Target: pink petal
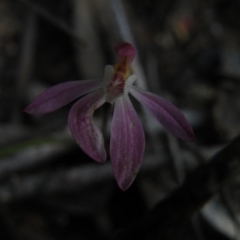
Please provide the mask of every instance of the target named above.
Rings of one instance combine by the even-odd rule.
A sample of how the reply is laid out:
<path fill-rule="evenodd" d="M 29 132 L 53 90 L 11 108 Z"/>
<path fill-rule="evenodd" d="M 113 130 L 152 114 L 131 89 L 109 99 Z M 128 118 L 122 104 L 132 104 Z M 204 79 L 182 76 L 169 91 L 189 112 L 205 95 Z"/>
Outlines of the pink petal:
<path fill-rule="evenodd" d="M 92 117 L 94 110 L 98 108 L 105 102 L 104 91 L 101 89 L 88 94 L 76 102 L 71 109 L 69 115 L 68 119 L 69 125 L 70 130 L 73 137 L 84 152 L 96 161 L 101 163 L 105 162 L 106 158 L 106 153 L 104 145 L 104 140 L 102 134 L 100 130 L 94 123 Z"/>
<path fill-rule="evenodd" d="M 139 170 L 143 155 L 144 152 L 145 142 L 143 129 L 140 121 L 132 105 L 128 96 L 124 96 L 118 98 L 115 103 L 114 115 L 113 116 L 111 131 L 110 152 L 110 156 L 112 163 L 113 171 L 119 186 L 123 191 L 130 187 L 136 176 Z"/>
<path fill-rule="evenodd" d="M 83 81 L 75 81 L 65 82 L 54 86 L 48 89 L 37 97 L 28 107 L 24 109 L 24 111 L 30 114 L 43 114 L 51 112 L 56 110 L 66 105 L 77 98 L 80 97 L 85 94 L 96 89 L 100 87 L 101 80 L 87 80 Z"/>
<path fill-rule="evenodd" d="M 134 87 L 131 88 L 130 92 L 139 102 L 143 104 L 170 133 L 179 138 L 183 140 L 190 141 L 195 141 L 195 137 L 192 129 L 189 123 L 180 110 L 171 103 L 165 99 L 155 94 L 145 91 L 134 86 Z"/>

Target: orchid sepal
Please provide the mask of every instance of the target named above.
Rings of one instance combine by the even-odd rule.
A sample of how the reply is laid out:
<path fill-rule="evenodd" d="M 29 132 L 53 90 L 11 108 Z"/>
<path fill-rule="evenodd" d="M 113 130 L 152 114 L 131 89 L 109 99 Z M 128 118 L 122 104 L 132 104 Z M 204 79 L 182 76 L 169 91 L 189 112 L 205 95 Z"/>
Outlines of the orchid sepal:
<path fill-rule="evenodd" d="M 87 80 L 71 81 L 58 84 L 52 87 L 51 87 L 38 96 L 29 106 L 24 109 L 24 111 L 30 114 L 40 115 L 55 111 L 71 102 L 76 99 L 100 87 L 101 82 L 102 81 L 98 79 L 96 80 Z"/>
<path fill-rule="evenodd" d="M 192 129 L 188 121 L 182 113 L 177 107 L 167 100 L 155 94 L 148 92 L 137 87 L 133 86 L 130 90 L 130 92 L 140 103 L 144 105 L 149 112 L 161 123 L 163 127 L 167 129 L 170 133 L 179 138 L 186 141 L 195 141 L 195 137 Z"/>

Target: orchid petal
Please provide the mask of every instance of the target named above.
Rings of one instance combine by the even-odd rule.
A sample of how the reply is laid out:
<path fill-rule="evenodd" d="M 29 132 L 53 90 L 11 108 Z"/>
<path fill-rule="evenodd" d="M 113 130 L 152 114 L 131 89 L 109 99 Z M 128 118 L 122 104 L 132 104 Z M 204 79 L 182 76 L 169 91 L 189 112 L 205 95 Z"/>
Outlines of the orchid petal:
<path fill-rule="evenodd" d="M 94 123 L 92 117 L 94 110 L 98 108 L 105 102 L 104 91 L 101 89 L 88 94 L 76 102 L 71 109 L 69 115 L 68 119 L 69 125 L 70 130 L 73 137 L 84 152 L 96 161 L 101 163 L 105 162 L 106 158 L 106 153 L 104 145 L 104 141 L 103 136 L 100 130 Z"/>
<path fill-rule="evenodd" d="M 101 81 L 102 80 L 85 80 L 83 81 L 75 81 L 65 82 L 54 86 L 48 89 L 37 97 L 28 107 L 24 109 L 24 111 L 30 114 L 43 114 L 51 112 L 56 110 L 66 105 L 77 98 L 96 89 L 100 87 Z"/>
<path fill-rule="evenodd" d="M 179 138 L 183 140 L 190 141 L 194 141 L 195 137 L 192 129 L 189 123 L 180 110 L 171 103 L 165 99 L 155 94 L 145 91 L 134 86 L 133 86 L 130 91 L 131 94 L 151 112 L 155 117 L 170 133 Z"/>
<path fill-rule="evenodd" d="M 122 190 L 126 190 L 130 186 L 134 180 L 139 170 L 143 155 L 144 151 L 145 144 L 144 133 L 141 123 L 132 105 L 128 96 L 124 96 L 118 98 L 115 103 L 114 115 L 113 116 L 111 131 L 110 151 L 110 155 L 112 162 L 112 166 L 114 174 L 119 186 Z"/>

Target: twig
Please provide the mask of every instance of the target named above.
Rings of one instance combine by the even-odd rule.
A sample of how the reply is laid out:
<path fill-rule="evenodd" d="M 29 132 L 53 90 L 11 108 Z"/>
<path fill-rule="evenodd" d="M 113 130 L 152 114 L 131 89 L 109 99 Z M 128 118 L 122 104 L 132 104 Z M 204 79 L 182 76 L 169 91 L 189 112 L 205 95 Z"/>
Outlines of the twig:
<path fill-rule="evenodd" d="M 22 100 L 25 93 L 26 86 L 30 80 L 33 69 L 33 60 L 35 52 L 36 32 L 37 23 L 37 19 L 36 14 L 32 12 L 28 12 L 27 14 L 25 31 L 23 35 L 22 46 L 22 53 L 20 57 L 19 65 L 18 78 L 15 100 L 15 106 L 13 110 L 12 122 L 19 122 L 20 118 L 20 114 L 18 114 L 22 111 L 19 111 L 20 107 L 21 100 Z"/>
<path fill-rule="evenodd" d="M 52 139 L 37 139 L 37 140 L 30 142 L 23 143 L 18 146 L 13 146 L 12 148 L 6 149 L 6 154 L 9 150 L 11 156 L 3 157 L 0 155 L 1 159 L 0 164 L 0 180 L 8 177 L 17 172 L 26 171 L 32 168 L 35 168 L 50 162 L 54 161 L 57 156 L 60 156 L 71 149 L 71 145 L 66 143 L 66 140 L 60 141 Z M 4 155 L 3 150 L 0 153 Z M 28 146 L 24 146 L 24 144 L 28 144 Z M 17 148 L 22 148 L 21 150 Z"/>
<path fill-rule="evenodd" d="M 220 151 L 208 162 L 202 165 L 191 174 L 186 179 L 181 187 L 177 189 L 174 193 L 164 200 L 159 202 L 154 209 L 150 211 L 147 215 L 143 217 L 136 222 L 119 232 L 111 238 L 112 240 L 135 239 L 141 240 L 150 239 L 160 239 L 164 240 L 181 239 L 181 236 L 184 230 L 184 226 L 188 223 L 192 216 L 198 212 L 202 207 L 206 203 L 219 191 L 221 187 L 240 172 L 240 135 L 235 139 L 229 145 Z"/>
<path fill-rule="evenodd" d="M 48 12 L 43 8 L 35 3 L 33 3 L 27 0 L 17 0 L 20 2 L 24 4 L 28 7 L 33 11 L 43 18 L 48 21 L 61 30 L 74 39 L 83 47 L 84 47 L 87 45 L 86 41 L 79 37 L 77 33 L 72 30 L 71 29 L 64 21 L 58 19 Z"/>
<path fill-rule="evenodd" d="M 76 53 L 77 51 L 76 57 L 77 63 L 81 72 L 85 78 L 93 78 L 101 76 L 103 74 L 104 64 L 104 60 L 103 53 L 100 40 L 96 26 L 94 15 L 95 14 L 94 3 L 95 1 L 84 0 L 78 1 L 80 0 L 72 0 L 73 8 L 73 17 L 74 27 L 79 36 L 84 38 L 88 43 L 88 47 L 84 49 L 80 48 L 76 45 Z"/>
<path fill-rule="evenodd" d="M 113 1 L 109 1 L 112 5 L 113 10 L 116 17 L 116 21 L 119 31 L 121 37 L 123 41 L 126 41 L 131 43 L 136 46 L 135 40 L 131 30 L 129 26 L 130 26 L 121 0 L 117 0 Z M 143 88 L 146 89 L 147 89 L 147 84 L 146 80 L 145 75 L 142 69 L 139 58 L 137 57 L 135 61 L 133 62 L 132 67 L 134 71 L 138 76 L 138 85 Z"/>
<path fill-rule="evenodd" d="M 236 240 L 239 240 L 240 238 L 240 224 L 239 219 L 238 219 L 236 210 L 230 199 L 230 197 L 228 193 L 224 187 L 220 192 L 220 198 L 226 209 L 229 215 L 230 216 L 234 226 L 235 231 L 237 232 L 236 236 Z"/>
<path fill-rule="evenodd" d="M 60 169 L 52 171 L 46 172 L 39 172 L 35 174 L 28 175 L 22 176 L 16 176 L 17 181 L 13 181 L 0 184 L 0 203 L 3 202 L 17 201 L 20 199 L 26 199 L 33 196 L 40 194 L 42 196 L 51 195 L 57 193 L 75 192 L 79 192 L 87 187 L 97 185 L 106 181 L 113 179 L 113 175 L 112 170 L 110 163 L 107 163 L 103 165 L 95 163 L 84 166 L 71 168 L 67 169 Z M 155 169 L 165 162 L 157 160 L 155 156 L 148 155 L 142 165 L 141 169 L 141 173 L 146 173 Z M 162 159 L 165 160 L 166 156 L 162 156 Z"/>
<path fill-rule="evenodd" d="M 183 182 L 185 174 L 184 163 L 182 157 L 181 152 L 178 141 L 175 137 L 170 134 L 167 134 L 168 139 L 168 143 L 171 157 L 172 158 L 173 166 L 174 170 L 173 168 L 174 173 L 176 176 L 177 183 L 180 184 Z"/>

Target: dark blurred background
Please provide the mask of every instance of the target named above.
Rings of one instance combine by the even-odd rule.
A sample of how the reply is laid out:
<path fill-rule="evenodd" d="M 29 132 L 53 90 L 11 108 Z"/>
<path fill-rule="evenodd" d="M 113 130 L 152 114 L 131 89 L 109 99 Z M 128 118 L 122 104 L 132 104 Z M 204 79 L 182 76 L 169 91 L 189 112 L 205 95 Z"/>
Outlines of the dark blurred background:
<path fill-rule="evenodd" d="M 122 228 L 143 215 L 159 201 L 181 185 L 186 175 L 208 160 L 212 155 L 236 136 L 240 131 L 240 0 L 234 0 L 61 0 L 0 0 L 0 238 L 8 240 L 75 240 L 108 239 L 117 229 Z M 49 87 L 65 81 L 83 79 L 102 78 L 105 64 L 114 64 L 116 60 L 113 50 L 113 44 L 122 41 L 131 42 L 138 50 L 138 58 L 133 65 L 133 70 L 138 76 L 138 85 L 162 96 L 168 99 L 178 106 L 191 123 L 198 140 L 194 143 L 182 142 L 169 134 L 134 102 L 136 108 L 144 126 L 146 137 L 146 148 L 142 166 L 133 185 L 125 193 L 119 189 L 113 176 L 109 160 L 103 165 L 96 163 L 82 152 L 70 135 L 67 125 L 67 117 L 71 104 L 55 112 L 41 116 L 28 115 L 22 111 L 36 96 Z M 240 177 L 233 180 L 192 219 L 183 239 L 240 239 Z M 103 107 L 94 114 L 95 121 L 103 128 L 107 149 L 109 144 L 111 115 L 107 107 Z"/>

